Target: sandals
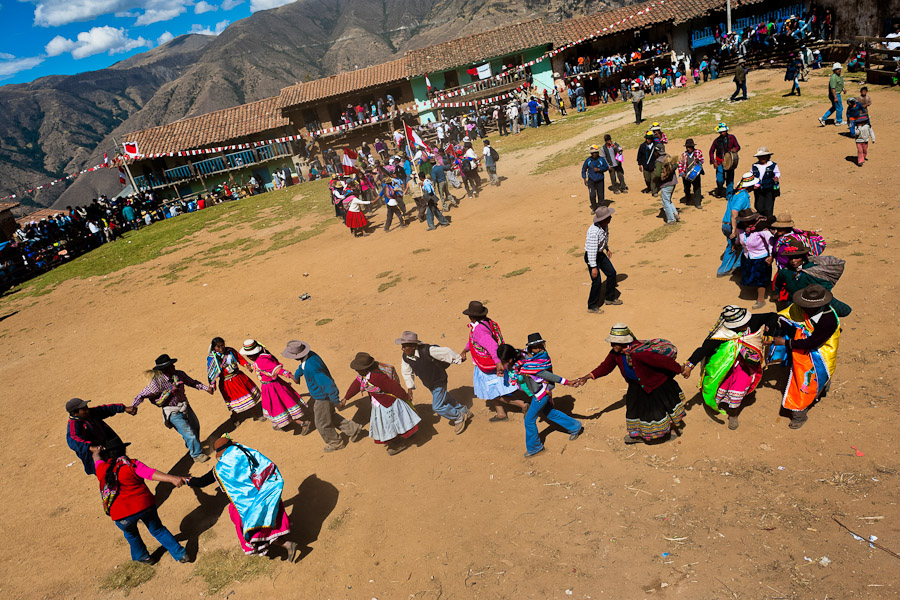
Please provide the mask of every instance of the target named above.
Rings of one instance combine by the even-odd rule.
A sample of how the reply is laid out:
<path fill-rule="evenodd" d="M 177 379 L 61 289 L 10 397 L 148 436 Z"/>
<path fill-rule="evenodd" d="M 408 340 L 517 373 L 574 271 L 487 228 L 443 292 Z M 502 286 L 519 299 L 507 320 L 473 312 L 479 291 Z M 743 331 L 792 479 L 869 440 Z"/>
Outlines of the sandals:
<path fill-rule="evenodd" d="M 643 442 L 643 439 L 639 437 L 633 437 L 629 435 L 626 435 L 624 439 L 624 443 L 628 445 L 635 444 Z"/>
<path fill-rule="evenodd" d="M 508 416 L 509 415 L 501 417 L 496 415 L 490 418 L 489 417 L 489 422 L 504 422 L 509 420 Z"/>

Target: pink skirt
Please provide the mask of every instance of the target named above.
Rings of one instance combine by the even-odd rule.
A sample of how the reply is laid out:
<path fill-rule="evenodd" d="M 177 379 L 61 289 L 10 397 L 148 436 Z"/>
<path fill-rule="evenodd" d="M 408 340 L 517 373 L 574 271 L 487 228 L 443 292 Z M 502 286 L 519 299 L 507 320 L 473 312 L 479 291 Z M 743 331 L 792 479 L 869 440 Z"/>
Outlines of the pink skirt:
<path fill-rule="evenodd" d="M 745 364 L 740 361 L 736 361 L 734 366 L 725 378 L 720 385 L 716 395 L 716 403 L 726 403 L 730 409 L 739 407 L 745 397 L 752 392 L 762 379 L 762 375 L 761 370 L 751 370 Z"/>
<path fill-rule="evenodd" d="M 237 535 L 242 549 L 246 555 L 262 555 L 267 552 L 271 542 L 282 536 L 290 533 L 290 524 L 282 501 L 279 510 L 279 514 L 277 518 L 278 526 L 274 528 L 264 527 L 259 529 L 253 533 L 249 542 L 244 539 L 242 522 L 239 514 L 233 503 L 229 503 L 228 507 L 229 515 L 236 528 Z"/>
<path fill-rule="evenodd" d="M 283 429 L 292 421 L 303 421 L 304 404 L 293 388 L 279 380 L 275 381 L 262 383 L 262 404 L 264 416 L 270 420 L 274 428 Z"/>

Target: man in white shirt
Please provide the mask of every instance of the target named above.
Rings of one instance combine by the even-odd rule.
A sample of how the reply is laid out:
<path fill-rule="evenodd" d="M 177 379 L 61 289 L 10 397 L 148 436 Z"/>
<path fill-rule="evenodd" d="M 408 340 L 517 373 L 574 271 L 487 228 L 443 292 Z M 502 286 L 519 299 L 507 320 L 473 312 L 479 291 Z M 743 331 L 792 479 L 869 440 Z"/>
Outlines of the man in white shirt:
<path fill-rule="evenodd" d="M 490 184 L 493 186 L 499 186 L 500 184 L 496 169 L 496 162 L 492 155 L 490 141 L 484 138 L 483 142 L 484 146 L 483 151 L 483 155 L 485 167 L 486 170 L 489 175 Z"/>
<path fill-rule="evenodd" d="M 517 106 L 515 102 L 511 102 L 507 108 L 507 114 L 513 135 L 517 135 L 520 130 L 518 115 L 519 117 L 519 111 Z"/>
<path fill-rule="evenodd" d="M 885 37 L 896 41 L 885 42 L 884 47 L 889 50 L 896 50 L 900 49 L 900 23 L 896 23 L 894 26 L 894 31 Z M 898 60 L 895 56 L 893 60 Z"/>
<path fill-rule="evenodd" d="M 461 364 L 466 359 L 450 348 L 427 344 L 419 340 L 417 334 L 411 331 L 404 331 L 401 337 L 395 340 L 395 344 L 402 345 L 402 360 L 401 371 L 411 402 L 416 385 L 414 377 L 418 376 L 424 386 L 432 392 L 432 404 L 434 412 L 440 417 L 446 418 L 454 423 L 456 435 L 465 431 L 467 422 L 474 416 L 465 406 L 459 404 L 447 391 L 448 378 L 446 371 L 450 364 Z"/>

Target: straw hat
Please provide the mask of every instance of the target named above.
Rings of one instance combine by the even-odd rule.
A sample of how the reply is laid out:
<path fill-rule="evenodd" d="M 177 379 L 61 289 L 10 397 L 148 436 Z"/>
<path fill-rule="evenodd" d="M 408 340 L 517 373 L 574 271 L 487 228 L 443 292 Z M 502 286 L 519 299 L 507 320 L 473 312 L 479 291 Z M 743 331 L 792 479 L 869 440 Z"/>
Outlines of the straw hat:
<path fill-rule="evenodd" d="M 770 226 L 777 229 L 788 229 L 794 227 L 794 223 L 792 217 L 790 213 L 783 213 L 776 216 L 776 221 Z"/>
<path fill-rule="evenodd" d="M 763 147 L 759 147 L 758 151 L 754 154 L 754 157 L 769 156 L 773 154 L 768 148 L 769 147 L 761 146 Z"/>
<path fill-rule="evenodd" d="M 747 188 L 754 187 L 759 184 L 759 179 L 755 177 L 752 172 L 746 172 L 742 177 L 739 184 L 740 188 Z"/>
<path fill-rule="evenodd" d="M 830 303 L 833 299 L 833 294 L 822 286 L 818 284 L 813 284 L 801 290 L 799 290 L 793 294 L 792 299 L 794 303 L 804 308 L 816 308 L 824 306 Z"/>
<path fill-rule="evenodd" d="M 259 354 L 263 352 L 263 348 L 256 340 L 252 339 L 248 339 L 244 341 L 244 342 L 240 352 L 243 356 L 254 356 Z"/>
<path fill-rule="evenodd" d="M 637 340 L 627 325 L 623 323 L 615 323 L 610 330 L 610 335 L 605 340 L 606 342 L 616 344 L 629 344 Z"/>
<path fill-rule="evenodd" d="M 723 308 L 721 315 L 724 326 L 729 329 L 737 329 L 747 324 L 750 320 L 752 316 L 747 309 L 732 305 L 728 305 Z"/>

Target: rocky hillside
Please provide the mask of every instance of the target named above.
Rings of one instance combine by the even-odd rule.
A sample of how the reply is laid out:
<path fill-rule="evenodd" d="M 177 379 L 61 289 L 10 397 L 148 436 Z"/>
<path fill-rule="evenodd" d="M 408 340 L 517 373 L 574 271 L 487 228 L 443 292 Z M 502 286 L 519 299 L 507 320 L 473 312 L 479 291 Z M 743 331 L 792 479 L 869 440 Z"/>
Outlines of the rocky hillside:
<path fill-rule="evenodd" d="M 258 12 L 231 25 L 219 37 L 187 35 L 98 71 L 69 76 L 44 77 L 31 83 L 0 86 L 0 193 L 0 197 L 100 162 L 116 135 L 278 94 L 283 86 L 389 60 L 411 49 L 540 16 L 553 20 L 588 13 L 627 2 L 612 0 L 302 0 L 276 9 Z M 42 206 L 76 204 L 88 201 L 97 191 L 115 192 L 116 177 L 96 183 L 91 175 L 69 187 L 55 186 L 22 203 Z"/>

